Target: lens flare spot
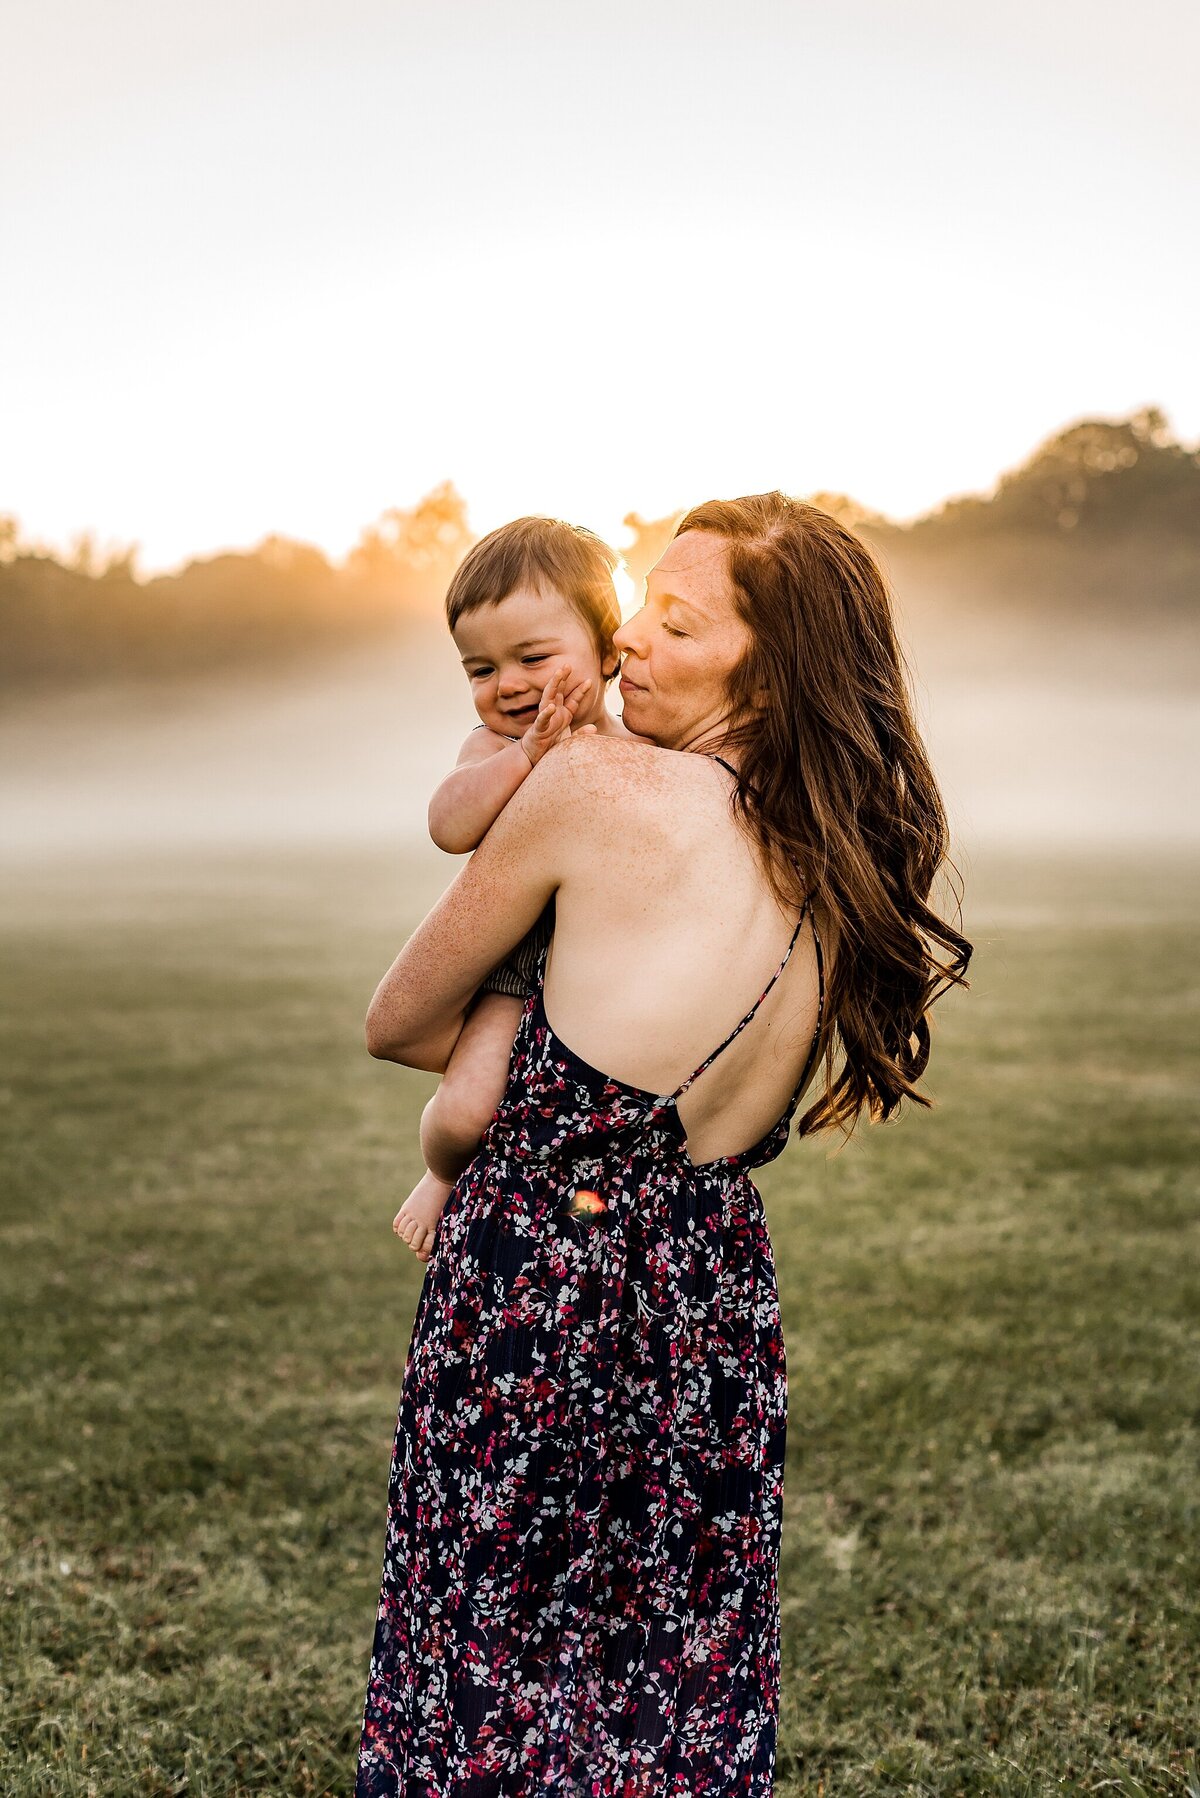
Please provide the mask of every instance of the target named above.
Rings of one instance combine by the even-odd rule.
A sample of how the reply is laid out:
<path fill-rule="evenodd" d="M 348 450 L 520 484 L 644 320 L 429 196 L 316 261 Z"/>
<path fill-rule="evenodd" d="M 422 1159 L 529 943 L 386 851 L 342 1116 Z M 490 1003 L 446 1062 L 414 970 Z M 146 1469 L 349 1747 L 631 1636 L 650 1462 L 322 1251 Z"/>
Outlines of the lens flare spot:
<path fill-rule="evenodd" d="M 568 1215 L 582 1219 L 591 1220 L 601 1217 L 608 1209 L 607 1202 L 600 1193 L 592 1189 L 578 1188 L 573 1191 L 565 1208 Z"/>

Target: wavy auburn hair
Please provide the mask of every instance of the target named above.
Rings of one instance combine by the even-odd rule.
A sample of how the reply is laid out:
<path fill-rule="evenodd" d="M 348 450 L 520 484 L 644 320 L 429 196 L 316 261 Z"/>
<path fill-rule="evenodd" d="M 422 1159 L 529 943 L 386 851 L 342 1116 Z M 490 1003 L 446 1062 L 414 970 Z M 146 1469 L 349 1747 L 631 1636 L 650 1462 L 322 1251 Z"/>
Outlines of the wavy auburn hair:
<path fill-rule="evenodd" d="M 933 881 L 947 856 L 948 832 L 942 800 L 912 713 L 905 659 L 895 630 L 888 584 L 864 542 L 822 510 L 776 492 L 698 506 L 684 516 L 674 535 L 699 530 L 725 539 L 734 606 L 751 633 L 750 647 L 729 680 L 730 722 L 723 743 L 739 751 L 740 775 L 732 798 L 736 816 L 764 851 L 771 886 L 783 903 L 799 903 L 797 868 L 832 943 L 821 1095 L 798 1121 L 799 1135 L 836 1126 L 848 1137 L 864 1107 L 872 1121 L 885 1121 L 907 1098 L 927 1108 L 932 1103 L 916 1086 L 930 1059 L 929 1007 L 953 985 L 964 986 L 973 945 L 928 905 Z"/>

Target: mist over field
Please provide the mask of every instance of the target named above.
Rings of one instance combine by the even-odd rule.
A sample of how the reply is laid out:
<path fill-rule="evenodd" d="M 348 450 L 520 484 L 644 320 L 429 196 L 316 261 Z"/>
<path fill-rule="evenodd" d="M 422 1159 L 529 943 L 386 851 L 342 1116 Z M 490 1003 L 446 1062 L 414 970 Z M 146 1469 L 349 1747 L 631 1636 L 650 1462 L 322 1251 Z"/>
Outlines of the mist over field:
<path fill-rule="evenodd" d="M 447 580 L 473 539 L 465 503 L 447 483 L 413 508 L 387 513 L 340 568 L 311 548 L 268 538 L 257 551 L 192 563 L 178 575 L 140 583 L 130 556 L 102 563 L 85 543 L 71 565 L 22 545 L 14 523 L 0 570 L 0 810 L 10 856 L 389 842 L 440 859 L 424 833 L 427 799 L 476 717 L 439 607 Z M 1004 846 L 1188 845 L 1199 839 L 1197 693 L 1200 688 L 1200 458 L 1173 440 L 1162 414 L 1149 410 L 1126 421 L 1085 421 L 1049 439 L 990 496 L 960 499 L 903 528 L 837 495 L 815 496 L 871 544 L 893 587 L 918 710 L 961 852 Z M 629 514 L 624 552 L 637 589 L 676 523 Z"/>
<path fill-rule="evenodd" d="M 350 845 L 388 839 L 403 847 L 426 839 L 425 812 L 431 790 L 454 760 L 471 711 L 448 638 L 442 644 L 431 627 L 414 626 L 406 639 L 338 649 L 306 667 L 277 675 L 265 668 L 223 677 L 190 676 L 169 683 L 105 682 L 15 700 L 0 721 L 0 800 L 10 849 L 38 855 L 142 850 Z"/>
<path fill-rule="evenodd" d="M 449 638 L 434 627 L 412 625 L 404 638 L 340 650 L 277 678 L 265 669 L 220 679 L 195 677 L 164 685 L 114 682 L 9 701 L 0 723 L 0 809 L 8 854 L 37 856 L 180 849 L 391 842 L 440 857 L 425 835 L 428 798 L 476 719 Z M 1189 693 L 1131 691 L 1120 684 L 1120 644 L 1114 643 L 1109 678 L 1070 685 L 1061 676 L 1042 680 L 963 663 L 916 639 L 912 646 L 916 702 L 956 835 L 962 846 L 1194 842 L 1198 838 L 1196 705 Z"/>

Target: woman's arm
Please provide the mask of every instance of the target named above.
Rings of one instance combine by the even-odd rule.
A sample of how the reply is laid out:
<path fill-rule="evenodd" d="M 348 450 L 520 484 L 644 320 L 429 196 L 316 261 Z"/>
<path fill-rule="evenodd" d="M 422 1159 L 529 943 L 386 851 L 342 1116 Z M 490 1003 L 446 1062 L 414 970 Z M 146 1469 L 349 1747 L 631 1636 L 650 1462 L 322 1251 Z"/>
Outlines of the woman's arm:
<path fill-rule="evenodd" d="M 467 863 L 406 944 L 378 986 L 366 1018 L 366 1043 L 371 1055 L 432 1072 L 443 1073 L 461 1029 L 470 1000 L 484 978 L 532 926 L 561 881 L 579 833 L 579 787 L 572 777 L 569 741 L 532 768 Z"/>

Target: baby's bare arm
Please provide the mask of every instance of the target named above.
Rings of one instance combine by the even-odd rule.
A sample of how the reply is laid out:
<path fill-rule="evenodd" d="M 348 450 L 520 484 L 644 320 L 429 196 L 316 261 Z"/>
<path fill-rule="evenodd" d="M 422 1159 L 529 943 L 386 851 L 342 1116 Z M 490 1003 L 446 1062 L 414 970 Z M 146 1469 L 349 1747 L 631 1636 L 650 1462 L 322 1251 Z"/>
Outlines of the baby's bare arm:
<path fill-rule="evenodd" d="M 528 774 L 533 764 L 520 743 L 507 743 L 490 730 L 476 731 L 466 740 L 454 770 L 437 786 L 429 805 L 428 820 L 430 836 L 440 849 L 452 854 L 464 854 L 476 847 Z"/>
<path fill-rule="evenodd" d="M 439 784 L 430 803 L 428 821 L 431 839 L 447 853 L 462 854 L 475 849 L 530 771 L 549 749 L 571 734 L 571 720 L 592 684 L 590 676 L 574 682 L 569 662 L 554 670 L 542 693 L 538 714 L 518 743 L 507 742 L 491 730 L 474 730 L 464 743 L 455 769 Z"/>

